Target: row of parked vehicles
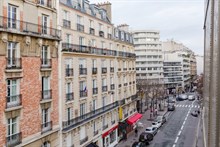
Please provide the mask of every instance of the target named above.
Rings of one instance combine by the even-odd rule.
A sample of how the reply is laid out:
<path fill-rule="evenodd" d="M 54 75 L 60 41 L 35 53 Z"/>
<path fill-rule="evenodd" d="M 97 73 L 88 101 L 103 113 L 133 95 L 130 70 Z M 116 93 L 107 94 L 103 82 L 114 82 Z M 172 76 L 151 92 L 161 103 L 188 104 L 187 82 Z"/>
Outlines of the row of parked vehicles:
<path fill-rule="evenodd" d="M 157 133 L 159 128 L 166 122 L 166 118 L 163 116 L 157 116 L 157 117 L 154 121 L 153 123 L 152 121 L 152 125 L 151 127 L 147 127 L 145 130 L 145 132 L 142 132 L 139 137 L 139 142 L 135 142 L 132 146 L 133 147 L 145 147 L 150 144 L 148 143 L 153 140 L 153 138 Z"/>

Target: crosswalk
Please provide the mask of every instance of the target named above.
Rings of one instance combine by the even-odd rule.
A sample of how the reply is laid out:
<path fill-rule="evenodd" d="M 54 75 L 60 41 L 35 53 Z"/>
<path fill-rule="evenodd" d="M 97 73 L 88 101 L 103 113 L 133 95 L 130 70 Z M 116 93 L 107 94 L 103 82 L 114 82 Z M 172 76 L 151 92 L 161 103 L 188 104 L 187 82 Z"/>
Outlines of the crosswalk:
<path fill-rule="evenodd" d="M 198 105 L 190 105 L 192 104 L 188 105 L 183 105 L 179 104 L 175 106 L 177 107 L 181 107 L 184 108 L 182 107 L 188 108 L 186 107 L 193 108 L 200 108 L 200 106 Z"/>

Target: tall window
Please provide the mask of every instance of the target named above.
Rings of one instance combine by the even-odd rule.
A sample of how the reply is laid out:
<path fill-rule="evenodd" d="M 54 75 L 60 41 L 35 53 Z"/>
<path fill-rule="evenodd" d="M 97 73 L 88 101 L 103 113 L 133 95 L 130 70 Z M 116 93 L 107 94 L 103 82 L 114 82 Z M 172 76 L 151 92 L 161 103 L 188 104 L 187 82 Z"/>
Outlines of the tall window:
<path fill-rule="evenodd" d="M 68 20 L 69 20 L 69 12 L 65 10 L 63 10 L 63 19 Z"/>
<path fill-rule="evenodd" d="M 13 140 L 14 139 L 13 135 L 17 134 L 19 130 L 18 129 L 18 118 L 16 117 L 12 118 L 9 118 L 7 122 L 7 137 L 11 138 L 10 139 L 9 141 Z"/>
<path fill-rule="evenodd" d="M 45 15 L 42 15 L 42 32 L 43 34 L 47 34 L 48 32 L 49 21 L 49 17 Z"/>
<path fill-rule="evenodd" d="M 7 80 L 7 103 L 12 105 L 19 102 L 20 98 L 19 100 L 17 96 L 19 93 L 19 85 L 18 80 L 14 79 L 10 79 L 12 80 Z"/>
<path fill-rule="evenodd" d="M 46 127 L 49 125 L 46 123 L 50 122 L 50 119 L 49 108 L 45 108 L 47 109 L 42 109 L 42 125 L 43 123 L 45 128 Z"/>
<path fill-rule="evenodd" d="M 69 44 L 71 44 L 72 37 L 71 34 L 66 34 L 66 42 Z"/>
<path fill-rule="evenodd" d="M 93 88 L 97 88 L 97 80 L 95 79 L 93 79 Z"/>
<path fill-rule="evenodd" d="M 77 23 L 83 25 L 83 17 L 82 17 L 78 15 L 77 16 Z"/>
<path fill-rule="evenodd" d="M 81 104 L 80 105 L 80 116 L 83 116 L 86 112 L 86 105 L 87 104 L 83 103 Z"/>
<path fill-rule="evenodd" d="M 94 21 L 92 20 L 90 20 L 90 28 L 94 28 Z"/>
<path fill-rule="evenodd" d="M 72 93 L 72 83 L 67 83 L 66 86 L 66 94 L 68 94 Z"/>
<path fill-rule="evenodd" d="M 93 68 L 96 68 L 97 67 L 96 62 L 96 60 L 94 58 L 92 61 Z"/>
<path fill-rule="evenodd" d="M 16 42 L 8 42 L 8 47 L 7 51 L 8 59 L 8 64 L 7 62 L 8 65 L 7 66 L 11 67 L 16 66 L 16 59 L 18 55 L 17 56 L 18 52 L 16 48 L 17 44 Z"/>
<path fill-rule="evenodd" d="M 107 81 L 105 77 L 103 80 L 102 78 L 102 86 L 107 86 Z"/>
<path fill-rule="evenodd" d="M 105 42 L 103 41 L 101 41 L 101 48 L 103 48 L 104 50 L 105 46 Z"/>
<path fill-rule="evenodd" d="M 51 147 L 50 142 L 49 141 L 45 141 L 42 145 L 41 147 Z"/>
<path fill-rule="evenodd" d="M 102 68 L 104 68 L 108 65 L 106 65 L 106 60 L 102 60 L 101 63 Z"/>
<path fill-rule="evenodd" d="M 49 64 L 48 57 L 49 53 L 48 48 L 48 46 L 44 46 L 43 44 L 42 49 L 42 65 L 48 65 Z"/>
<path fill-rule="evenodd" d="M 79 59 L 79 68 L 86 68 L 86 60 L 84 59 Z"/>
<path fill-rule="evenodd" d="M 72 108 L 70 107 L 68 108 L 67 109 L 67 121 L 70 121 L 72 118 Z"/>
<path fill-rule="evenodd" d="M 17 25 L 16 26 L 17 12 L 17 7 L 10 5 L 8 5 L 8 27 L 10 28 L 14 28 L 15 29 Z"/>
<path fill-rule="evenodd" d="M 92 103 L 94 104 L 92 104 L 93 110 L 96 110 L 97 102 L 97 100 L 95 98 Z"/>
<path fill-rule="evenodd" d="M 102 99 L 102 105 L 103 107 L 106 106 L 107 102 L 107 100 L 106 96 L 103 96 Z"/>
<path fill-rule="evenodd" d="M 114 84 L 114 82 L 113 77 L 110 77 L 110 84 Z"/>
<path fill-rule="evenodd" d="M 99 24 L 99 31 L 103 31 L 103 25 L 101 24 Z"/>

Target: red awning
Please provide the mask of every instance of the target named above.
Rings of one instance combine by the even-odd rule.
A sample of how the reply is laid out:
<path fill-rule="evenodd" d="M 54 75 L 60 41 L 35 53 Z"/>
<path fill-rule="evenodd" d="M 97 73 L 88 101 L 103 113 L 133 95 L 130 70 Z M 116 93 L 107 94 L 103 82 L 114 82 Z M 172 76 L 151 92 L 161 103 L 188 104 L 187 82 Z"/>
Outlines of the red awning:
<path fill-rule="evenodd" d="M 142 114 L 136 113 L 136 114 L 127 119 L 127 123 L 131 125 L 137 122 L 142 116 Z"/>
<path fill-rule="evenodd" d="M 102 138 L 104 138 L 119 127 L 118 126 L 117 124 L 116 126 L 112 128 L 106 132 L 102 134 Z"/>

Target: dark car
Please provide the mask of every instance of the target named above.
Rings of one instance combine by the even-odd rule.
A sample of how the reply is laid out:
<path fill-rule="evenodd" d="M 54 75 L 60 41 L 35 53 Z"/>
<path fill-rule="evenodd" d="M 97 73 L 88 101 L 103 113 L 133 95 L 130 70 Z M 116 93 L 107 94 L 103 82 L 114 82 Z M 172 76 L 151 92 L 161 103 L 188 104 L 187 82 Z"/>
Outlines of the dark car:
<path fill-rule="evenodd" d="M 149 133 L 143 132 L 142 132 L 139 137 L 139 142 L 142 142 L 146 144 L 149 144 L 150 141 L 152 141 L 154 136 L 152 136 L 154 135 Z"/>
<path fill-rule="evenodd" d="M 175 110 L 175 106 L 173 105 L 168 105 L 168 111 L 174 111 Z"/>
<path fill-rule="evenodd" d="M 150 144 L 149 143 L 145 144 L 147 143 L 139 142 L 134 142 L 132 145 L 132 147 L 146 147 Z"/>
<path fill-rule="evenodd" d="M 192 112 L 191 111 L 191 115 L 195 117 L 198 117 L 199 113 L 200 112 L 196 110 Z"/>

